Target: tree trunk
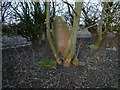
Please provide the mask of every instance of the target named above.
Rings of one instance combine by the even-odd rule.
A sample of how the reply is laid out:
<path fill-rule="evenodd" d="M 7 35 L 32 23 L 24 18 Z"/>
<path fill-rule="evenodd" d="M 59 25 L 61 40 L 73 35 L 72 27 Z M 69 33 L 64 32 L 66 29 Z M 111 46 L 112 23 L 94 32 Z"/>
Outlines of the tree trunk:
<path fill-rule="evenodd" d="M 77 37 L 78 27 L 80 19 L 81 10 L 82 8 L 82 3 L 84 2 L 75 2 L 75 10 L 76 14 L 74 14 L 74 18 L 72 30 L 71 35 L 68 42 L 68 46 L 66 48 L 66 59 L 64 63 L 65 68 L 66 67 L 69 67 L 71 65 L 71 61 L 73 58 L 73 64 L 76 64 L 74 63 L 75 61 L 77 66 L 78 64 L 78 60 L 75 53 L 76 51 L 76 43 Z"/>
<path fill-rule="evenodd" d="M 54 42 L 50 33 L 50 20 L 49 16 L 51 15 L 49 15 L 50 11 L 49 13 L 50 9 L 50 5 L 48 0 L 46 0 L 46 26 L 47 34 L 47 38 L 53 53 L 56 60 L 58 64 L 62 64 L 62 63 L 59 58 L 58 55 L 57 49 L 56 48 L 54 44 Z"/>

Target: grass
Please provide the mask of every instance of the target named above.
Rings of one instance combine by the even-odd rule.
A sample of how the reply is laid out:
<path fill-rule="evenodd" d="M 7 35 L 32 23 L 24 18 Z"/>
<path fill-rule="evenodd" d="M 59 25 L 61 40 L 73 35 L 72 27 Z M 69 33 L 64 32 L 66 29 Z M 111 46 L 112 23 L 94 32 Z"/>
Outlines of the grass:
<path fill-rule="evenodd" d="M 91 61 L 98 62 L 99 61 L 99 57 L 95 56 L 94 55 L 91 59 L 93 60 Z"/>
<path fill-rule="evenodd" d="M 99 47 L 93 44 L 91 45 L 88 46 L 88 47 L 93 50 L 97 50 L 98 48 Z"/>
<path fill-rule="evenodd" d="M 56 60 L 50 57 L 45 57 L 47 58 L 43 58 L 38 61 L 36 65 L 38 67 L 42 67 L 46 68 L 55 69 L 57 66 L 57 62 L 55 61 Z"/>

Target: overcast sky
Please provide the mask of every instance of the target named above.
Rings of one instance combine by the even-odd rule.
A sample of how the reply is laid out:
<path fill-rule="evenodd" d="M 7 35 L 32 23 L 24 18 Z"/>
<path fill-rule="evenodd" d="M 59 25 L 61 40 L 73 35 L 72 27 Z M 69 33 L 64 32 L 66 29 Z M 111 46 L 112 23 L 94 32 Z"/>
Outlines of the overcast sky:
<path fill-rule="evenodd" d="M 62 8 L 67 7 L 67 5 L 65 3 L 64 6 L 61 0 L 56 0 L 56 3 L 57 1 L 60 5 L 60 7 L 56 7 L 56 10 L 58 10 Z M 5 1 L 13 1 L 17 2 L 24 1 L 46 1 L 44 0 L 2 0 Z M 67 9 L 66 9 L 63 10 L 59 12 L 56 12 L 56 15 L 64 16 L 61 14 L 67 11 Z M 75 0 L 67 0 L 71 5 L 72 4 L 76 3 L 75 2 Z M 90 0 L 90 2 L 98 4 L 98 0 Z M 83 1 L 87 3 L 89 0 L 83 0 Z M 101 8 L 102 7 L 98 7 L 100 11 Z M 19 10 L 21 11 L 20 7 Z M 77 0 L 80 1 L 81 1 L 81 0 Z M 67 1 L 65 0 L 63 0 L 65 1 Z"/>

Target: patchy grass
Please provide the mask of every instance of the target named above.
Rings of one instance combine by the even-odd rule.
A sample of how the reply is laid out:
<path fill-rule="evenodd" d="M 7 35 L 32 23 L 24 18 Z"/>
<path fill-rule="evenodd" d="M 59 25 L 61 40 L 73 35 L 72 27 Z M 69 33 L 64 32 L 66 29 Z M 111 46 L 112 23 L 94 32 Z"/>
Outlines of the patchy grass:
<path fill-rule="evenodd" d="M 46 68 L 55 69 L 57 66 L 57 62 L 55 61 L 56 60 L 50 57 L 45 57 L 47 58 L 43 58 L 38 61 L 36 65 L 38 67 L 42 67 Z"/>
<path fill-rule="evenodd" d="M 94 44 L 87 46 L 91 49 L 96 50 L 99 48 L 95 45 Z"/>
<path fill-rule="evenodd" d="M 97 56 L 93 56 L 91 59 L 92 61 L 97 62 L 99 61 L 99 57 Z"/>

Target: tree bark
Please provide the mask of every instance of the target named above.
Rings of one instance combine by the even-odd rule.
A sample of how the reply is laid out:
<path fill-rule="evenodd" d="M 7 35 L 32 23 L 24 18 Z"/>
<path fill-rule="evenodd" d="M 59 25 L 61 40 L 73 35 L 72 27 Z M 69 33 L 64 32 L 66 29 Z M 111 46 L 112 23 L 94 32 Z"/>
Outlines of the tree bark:
<path fill-rule="evenodd" d="M 50 5 L 49 0 L 46 0 L 46 4 L 47 2 L 46 7 L 46 26 L 47 34 L 47 38 L 49 42 L 51 48 L 55 58 L 58 64 L 62 64 L 62 63 L 59 58 L 58 55 L 58 53 L 54 44 L 52 37 L 50 33 L 50 20 L 49 16 L 51 15 L 49 15 L 50 11 L 49 13 L 50 9 Z"/>
<path fill-rule="evenodd" d="M 76 50 L 76 43 L 77 37 L 78 27 L 80 19 L 81 10 L 82 8 L 82 3 L 84 2 L 75 2 L 75 8 L 76 16 L 74 13 L 74 18 L 72 30 L 71 35 L 68 42 L 68 47 L 66 47 L 66 59 L 64 63 L 64 67 L 68 67 L 72 64 L 71 63 L 72 58 L 74 63 L 75 61 L 77 66 L 78 63 L 78 60 L 75 54 Z"/>

